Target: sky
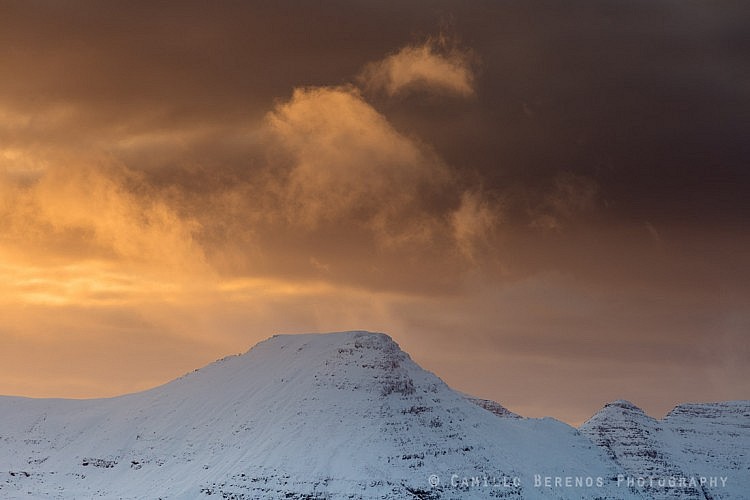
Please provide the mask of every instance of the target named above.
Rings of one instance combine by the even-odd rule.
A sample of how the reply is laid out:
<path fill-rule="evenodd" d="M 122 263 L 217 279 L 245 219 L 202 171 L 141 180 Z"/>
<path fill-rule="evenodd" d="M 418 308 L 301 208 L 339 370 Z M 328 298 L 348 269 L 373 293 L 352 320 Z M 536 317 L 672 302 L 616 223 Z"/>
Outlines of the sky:
<path fill-rule="evenodd" d="M 497 401 L 523 416 L 552 416 L 578 425 L 610 400 L 629 399 L 657 418 L 680 402 L 750 399 L 750 56 L 750 15 L 741 2 L 572 0 L 392 2 L 358 0 L 321 2 L 2 2 L 0 14 L 0 394 L 40 397 L 107 397 L 154 387 L 228 354 L 239 353 L 273 334 L 362 329 L 389 333 L 413 359 L 458 390 Z"/>

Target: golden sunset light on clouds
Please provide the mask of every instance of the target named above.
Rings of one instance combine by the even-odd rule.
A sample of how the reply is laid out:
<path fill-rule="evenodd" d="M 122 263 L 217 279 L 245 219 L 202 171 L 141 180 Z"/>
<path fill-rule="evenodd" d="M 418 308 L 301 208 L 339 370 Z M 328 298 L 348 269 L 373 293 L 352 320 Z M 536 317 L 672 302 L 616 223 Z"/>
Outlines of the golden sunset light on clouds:
<path fill-rule="evenodd" d="M 499 401 L 513 411 L 531 416 L 551 415 L 576 424 L 609 400 L 625 398 L 658 415 L 680 402 L 747 398 L 750 387 L 750 260 L 748 146 L 747 44 L 742 41 L 738 11 L 695 5 L 675 12 L 673 3 L 633 5 L 624 16 L 621 2 L 577 2 L 575 7 L 548 7 L 543 15 L 524 5 L 446 2 L 405 4 L 181 3 L 10 2 L 0 9 L 0 394 L 40 397 L 104 397 L 150 388 L 230 353 L 242 352 L 271 334 L 358 329 L 388 332 L 419 363 L 459 390 Z"/>

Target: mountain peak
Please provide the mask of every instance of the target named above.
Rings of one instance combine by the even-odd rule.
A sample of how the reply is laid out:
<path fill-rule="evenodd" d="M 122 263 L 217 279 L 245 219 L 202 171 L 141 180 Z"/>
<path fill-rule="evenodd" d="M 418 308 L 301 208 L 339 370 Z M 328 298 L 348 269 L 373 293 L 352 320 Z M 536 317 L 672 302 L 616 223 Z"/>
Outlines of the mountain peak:
<path fill-rule="evenodd" d="M 268 351 L 276 349 L 295 349 L 299 351 L 312 350 L 320 352 L 338 349 L 384 349 L 392 351 L 402 351 L 398 345 L 391 337 L 384 333 L 359 330 L 321 333 L 276 334 L 260 342 L 250 349 L 249 353 L 259 350 Z"/>
<path fill-rule="evenodd" d="M 581 425 L 581 429 L 591 428 L 599 426 L 610 428 L 613 422 L 631 422 L 648 423 L 648 425 L 654 425 L 658 422 L 648 415 L 640 408 L 631 402 L 626 400 L 621 399 L 607 403 L 587 421 Z"/>
<path fill-rule="evenodd" d="M 374 338 L 378 338 L 382 340 L 392 341 L 390 336 L 381 332 L 373 332 L 365 330 L 345 330 L 347 331 L 324 332 L 296 333 L 286 333 L 274 334 L 263 342 L 275 340 L 280 342 L 289 341 L 295 341 L 315 339 L 331 342 L 343 342 L 352 339 L 368 337 Z"/>
<path fill-rule="evenodd" d="M 603 409 L 610 408 L 618 408 L 624 410 L 635 412 L 644 413 L 642 409 L 631 402 L 623 399 L 619 399 L 611 402 L 604 405 Z"/>

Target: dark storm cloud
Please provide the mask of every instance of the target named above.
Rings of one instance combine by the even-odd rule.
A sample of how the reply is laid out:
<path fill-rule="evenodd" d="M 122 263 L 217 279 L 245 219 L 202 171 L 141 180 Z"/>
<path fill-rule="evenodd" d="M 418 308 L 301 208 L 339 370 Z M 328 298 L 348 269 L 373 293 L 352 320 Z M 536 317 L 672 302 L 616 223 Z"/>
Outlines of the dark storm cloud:
<path fill-rule="evenodd" d="M 597 180 L 614 216 L 649 219 L 737 222 L 749 209 L 743 195 L 750 183 L 746 167 L 750 147 L 746 141 L 750 72 L 745 31 L 750 20 L 739 2 L 618 2 L 608 1 L 559 4 L 552 2 L 514 3 L 480 2 L 464 5 L 449 2 L 413 3 L 388 7 L 369 2 L 313 5 L 304 2 L 203 4 L 199 3 L 131 3 L 126 7 L 87 1 L 57 6 L 42 2 L 4 4 L 1 95 L 5 108 L 36 118 L 24 126 L 28 133 L 4 131 L 11 141 L 91 142 L 92 136 L 110 139 L 176 129 L 205 134 L 205 142 L 190 143 L 183 155 L 207 162 L 225 159 L 224 168 L 236 167 L 242 157 L 242 140 L 222 144 L 221 136 L 266 114 L 275 99 L 286 99 L 294 86 L 335 85 L 351 81 L 363 65 L 437 30 L 447 29 L 482 58 L 474 102 L 466 103 L 413 95 L 376 104 L 398 126 L 432 144 L 451 165 L 479 174 L 487 188 L 500 189 L 519 184 L 527 189 L 539 189 L 563 169 Z M 161 155 L 162 166 L 184 162 L 186 158 Z M 66 126 L 66 119 L 75 120 L 76 127 Z"/>
<path fill-rule="evenodd" d="M 695 218 L 696 222 L 714 224 L 716 217 L 734 225 L 746 217 L 748 205 L 743 196 L 749 182 L 746 166 L 748 155 L 747 129 L 749 76 L 748 47 L 742 34 L 750 21 L 739 3 L 605 2 L 486 4 L 484 9 L 470 8 L 455 17 L 453 26 L 482 58 L 483 66 L 477 85 L 478 98 L 473 107 L 458 110 L 424 102 L 392 104 L 388 111 L 396 122 L 419 128 L 451 163 L 482 171 L 491 184 L 499 188 L 513 182 L 537 187 L 562 168 L 597 179 L 613 215 L 627 219 L 652 217 L 671 222 Z M 483 25 L 479 18 L 487 16 L 494 20 Z"/>

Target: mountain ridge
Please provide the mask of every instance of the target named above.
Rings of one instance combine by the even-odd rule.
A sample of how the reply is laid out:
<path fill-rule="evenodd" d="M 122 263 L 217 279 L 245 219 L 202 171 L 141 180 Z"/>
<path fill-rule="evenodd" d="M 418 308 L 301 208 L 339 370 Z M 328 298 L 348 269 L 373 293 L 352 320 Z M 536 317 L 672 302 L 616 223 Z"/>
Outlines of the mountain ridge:
<path fill-rule="evenodd" d="M 617 482 L 620 476 L 636 473 L 617 461 L 617 455 L 582 432 L 554 419 L 529 419 L 513 414 L 497 403 L 468 396 L 452 390 L 435 375 L 421 368 L 386 334 L 354 331 L 328 334 L 277 335 L 258 343 L 244 354 L 225 357 L 156 388 L 113 398 L 86 400 L 40 400 L 0 397 L 0 413 L 3 425 L 0 437 L 0 495 L 9 498 L 47 497 L 196 498 L 215 495 L 232 498 L 574 498 L 597 496 L 601 498 L 658 498 L 646 489 Z M 555 484 L 557 479 L 581 479 L 580 485 Z M 587 478 L 602 484 L 585 485 Z M 746 462 L 740 456 L 739 473 Z"/>

